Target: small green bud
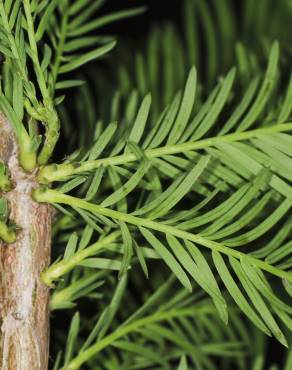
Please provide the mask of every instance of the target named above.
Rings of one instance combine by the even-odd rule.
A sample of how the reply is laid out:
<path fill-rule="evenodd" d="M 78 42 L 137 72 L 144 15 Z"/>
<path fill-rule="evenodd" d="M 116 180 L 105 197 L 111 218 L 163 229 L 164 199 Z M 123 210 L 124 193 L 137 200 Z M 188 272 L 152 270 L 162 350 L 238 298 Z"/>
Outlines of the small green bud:
<path fill-rule="evenodd" d="M 0 239 L 1 239 L 5 242 L 10 244 L 14 242 L 15 242 L 16 238 L 16 234 L 14 229 L 9 227 L 7 224 L 1 221 L 0 222 Z"/>

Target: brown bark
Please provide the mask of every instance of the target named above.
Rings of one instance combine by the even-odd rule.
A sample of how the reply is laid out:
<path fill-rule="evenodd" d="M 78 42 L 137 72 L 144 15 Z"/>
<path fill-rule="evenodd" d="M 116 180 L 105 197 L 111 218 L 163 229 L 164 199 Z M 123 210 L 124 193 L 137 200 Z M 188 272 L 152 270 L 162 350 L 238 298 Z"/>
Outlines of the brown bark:
<path fill-rule="evenodd" d="M 19 229 L 17 233 L 17 238 L 15 243 L 7 245 L 0 241 L 0 370 L 47 370 L 48 362 L 49 311 L 48 307 L 49 289 L 40 281 L 40 273 L 49 264 L 51 236 L 51 221 L 52 215 L 50 206 L 45 204 L 38 204 L 31 199 L 31 191 L 38 186 L 35 177 L 35 173 L 27 173 L 19 166 L 17 144 L 8 121 L 0 114 L 0 158 L 8 167 L 13 185 L 13 189 L 9 192 L 2 195 L 8 200 L 10 211 L 10 219 L 14 221 Z"/>

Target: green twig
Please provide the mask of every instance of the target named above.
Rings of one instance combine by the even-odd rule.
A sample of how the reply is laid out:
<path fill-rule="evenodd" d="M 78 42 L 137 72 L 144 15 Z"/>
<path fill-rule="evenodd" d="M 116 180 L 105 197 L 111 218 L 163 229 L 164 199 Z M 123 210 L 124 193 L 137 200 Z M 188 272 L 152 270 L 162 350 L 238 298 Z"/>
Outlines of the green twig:
<path fill-rule="evenodd" d="M 56 54 L 54 63 L 52 69 L 52 94 L 54 94 L 55 87 L 57 80 L 58 76 L 58 72 L 62 61 L 62 58 L 66 41 L 68 24 L 69 16 L 69 10 L 68 3 L 66 2 L 62 11 L 63 12 L 60 30 L 59 42 L 56 49 Z"/>
<path fill-rule="evenodd" d="M 207 148 L 223 142 L 230 142 L 241 141 L 257 137 L 263 134 L 270 134 L 279 132 L 292 131 L 292 125 L 291 121 L 286 123 L 280 124 L 265 128 L 261 128 L 242 132 L 237 132 L 227 135 L 209 138 L 197 141 L 192 141 L 175 145 L 169 145 L 158 148 L 146 150 L 145 155 L 149 158 L 155 158 L 167 155 L 186 152 L 196 150 Z M 63 181 L 71 176 L 94 170 L 101 166 L 119 165 L 135 161 L 137 160 L 137 156 L 131 153 L 127 153 L 122 155 L 79 163 L 63 164 L 57 165 L 55 164 L 43 167 L 40 169 L 38 177 L 40 183 L 44 184 L 48 184 L 55 181 Z"/>
<path fill-rule="evenodd" d="M 18 140 L 19 149 L 20 155 L 20 160 L 21 164 L 25 170 L 30 171 L 34 169 L 36 164 L 36 155 L 32 149 L 32 145 L 31 140 L 24 126 L 20 123 L 18 128 L 13 127 Z M 16 65 L 21 78 L 25 81 L 28 86 L 29 80 L 27 74 L 26 68 L 21 62 L 21 58 L 19 53 L 19 49 L 16 44 L 12 29 L 11 29 L 3 1 L 4 0 L 0 0 L 0 13 L 2 24 L 6 32 L 7 38 L 14 58 L 13 60 Z M 26 89 L 26 92 L 29 99 L 33 99 L 34 97 L 32 94 L 30 89 Z M 16 122 L 10 122 L 12 124 Z"/>
<path fill-rule="evenodd" d="M 46 134 L 46 138 L 41 151 L 38 157 L 38 163 L 41 165 L 45 165 L 50 158 L 54 150 L 56 144 L 59 138 L 60 128 L 60 123 L 59 118 L 52 101 L 49 100 L 45 102 L 45 116 Z"/>
<path fill-rule="evenodd" d="M 112 333 L 97 342 L 84 351 L 80 352 L 67 366 L 62 368 L 61 370 L 76 370 L 80 368 L 84 363 L 101 351 L 112 344 L 118 339 L 132 332 L 136 332 L 141 328 L 154 323 L 162 321 L 174 319 L 179 317 L 183 317 L 192 316 L 200 314 L 209 314 L 214 312 L 214 308 L 208 304 L 204 306 L 197 307 L 178 309 L 174 309 L 167 311 L 159 311 L 153 314 L 146 317 L 140 319 L 127 325 L 120 327 Z"/>
<path fill-rule="evenodd" d="M 106 246 L 113 243 L 120 237 L 121 233 L 117 231 L 91 245 L 91 246 L 85 249 L 81 250 L 74 254 L 71 258 L 67 260 L 63 260 L 57 263 L 52 265 L 46 270 L 42 274 L 42 280 L 47 286 L 52 286 L 53 282 L 55 281 L 70 271 L 77 266 L 80 262 L 89 257 L 95 254 Z"/>
<path fill-rule="evenodd" d="M 36 75 L 39 86 L 44 100 L 49 100 L 49 94 L 46 83 L 45 77 L 40 65 L 38 53 L 38 49 L 36 41 L 35 33 L 30 4 L 30 0 L 23 0 L 23 2 L 27 23 L 27 29 L 29 40 L 29 42 L 32 54 L 32 58 L 35 68 Z"/>
<path fill-rule="evenodd" d="M 46 139 L 43 145 L 43 147 L 39 155 L 38 160 L 39 164 L 43 165 L 46 164 L 50 157 L 58 140 L 59 136 L 59 119 L 54 106 L 52 99 L 49 92 L 44 74 L 41 67 L 38 54 L 38 50 L 35 33 L 31 10 L 30 4 L 30 0 L 25 0 L 23 1 L 25 13 L 27 21 L 28 33 L 29 41 L 32 54 L 32 58 L 35 68 L 36 75 L 39 86 L 43 99 L 44 108 L 43 115 L 43 120 L 45 124 L 46 128 Z"/>
<path fill-rule="evenodd" d="M 250 264 L 281 278 L 292 282 L 292 273 L 290 272 L 284 271 L 264 261 L 260 260 L 245 253 L 233 249 L 222 244 L 205 238 L 198 234 L 193 234 L 172 226 L 165 225 L 164 223 L 152 221 L 148 219 L 141 218 L 100 206 L 59 192 L 55 190 L 40 188 L 35 190 L 33 195 L 36 201 L 40 202 L 55 203 L 60 203 L 87 210 L 93 213 L 109 217 L 116 220 L 123 221 L 130 224 L 143 227 L 161 232 L 165 234 L 170 234 L 182 239 L 191 241 L 215 251 L 235 258 L 239 260 L 246 259 Z"/>

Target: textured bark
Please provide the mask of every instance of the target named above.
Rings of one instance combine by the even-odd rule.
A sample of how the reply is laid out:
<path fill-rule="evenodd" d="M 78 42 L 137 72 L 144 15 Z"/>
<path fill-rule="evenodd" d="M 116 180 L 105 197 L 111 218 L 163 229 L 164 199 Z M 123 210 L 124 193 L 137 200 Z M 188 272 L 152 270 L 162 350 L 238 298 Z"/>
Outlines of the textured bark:
<path fill-rule="evenodd" d="M 47 370 L 48 362 L 49 312 L 48 308 L 49 290 L 40 280 L 40 273 L 49 264 L 51 236 L 51 221 L 52 215 L 50 206 L 45 204 L 38 204 L 31 199 L 31 191 L 38 186 L 33 172 L 29 174 L 23 171 L 18 162 L 17 144 L 8 121 L 0 114 L 0 160 L 7 164 L 13 185 L 13 189 L 9 193 L 1 194 L 9 201 L 10 217 L 20 229 L 17 232 L 17 238 L 15 243 L 7 245 L 0 241 L 0 370 Z"/>

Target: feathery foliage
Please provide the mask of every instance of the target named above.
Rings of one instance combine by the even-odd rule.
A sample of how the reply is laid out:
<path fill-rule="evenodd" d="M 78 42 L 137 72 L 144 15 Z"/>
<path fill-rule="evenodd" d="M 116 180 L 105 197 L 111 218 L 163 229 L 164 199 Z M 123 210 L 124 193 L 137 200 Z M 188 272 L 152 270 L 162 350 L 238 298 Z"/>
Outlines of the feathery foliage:
<path fill-rule="evenodd" d="M 290 238 L 292 225 L 291 211 L 292 205 L 292 98 L 291 47 L 288 33 L 292 10 L 289 0 L 279 1 L 274 15 L 273 1 L 261 0 L 257 12 L 253 0 L 241 2 L 242 23 L 238 26 L 234 1 L 183 1 L 183 37 L 171 22 L 153 27 L 144 50 L 138 50 L 133 58 L 126 46 L 117 51 L 109 67 L 111 78 L 101 76 L 102 67 L 90 64 L 83 76 L 74 71 L 110 52 L 116 44 L 114 37 L 99 33 L 99 28 L 115 21 L 140 14 L 144 7 L 97 15 L 105 1 L 72 0 L 52 1 L 25 0 L 21 1 L 0 1 L 0 51 L 3 55 L 0 108 L 10 120 L 19 143 L 21 162 L 26 170 L 38 167 L 38 181 L 42 186 L 33 192 L 35 201 L 51 203 L 57 211 L 53 228 L 53 253 L 56 259 L 42 275 L 43 281 L 52 288 L 50 307 L 54 316 L 66 309 L 67 330 L 53 328 L 55 361 L 53 369 L 219 369 L 267 369 L 266 356 L 267 336 L 273 336 L 285 347 L 291 346 L 292 314 L 292 246 Z M 66 146 L 66 159 L 54 164 L 52 154 L 58 140 L 60 126 Z M 7 205 L 0 203 L 0 234 L 3 239 L 11 237 L 7 228 Z M 287 348 L 284 370 L 291 369 L 292 353 Z M 4 168 L 0 167 L 0 186 L 8 186 Z M 63 91 L 73 87 L 79 88 L 65 101 Z M 77 131 L 70 122 L 73 116 L 78 116 Z M 84 85 L 87 75 L 93 82 L 90 86 Z"/>

